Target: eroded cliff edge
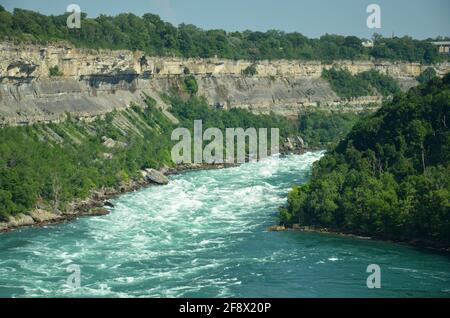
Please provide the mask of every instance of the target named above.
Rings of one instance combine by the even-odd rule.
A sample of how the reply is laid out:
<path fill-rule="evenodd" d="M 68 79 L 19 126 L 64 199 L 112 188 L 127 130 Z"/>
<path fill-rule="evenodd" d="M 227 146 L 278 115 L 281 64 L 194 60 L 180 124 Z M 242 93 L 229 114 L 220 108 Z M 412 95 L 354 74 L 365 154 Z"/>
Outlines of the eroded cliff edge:
<path fill-rule="evenodd" d="M 140 52 L 78 49 L 68 44 L 62 43 L 46 46 L 5 43 L 0 43 L 0 125 L 16 125 L 40 122 L 57 122 L 65 118 L 67 113 L 79 118 L 90 119 L 117 109 L 124 109 L 134 103 L 141 103 L 141 99 L 144 94 L 151 96 L 172 120 L 177 121 L 167 112 L 168 107 L 160 97 L 161 93 L 167 92 L 174 86 L 179 85 L 181 77 L 188 72 L 196 77 L 199 87 L 199 95 L 205 96 L 210 104 L 217 107 L 230 108 L 239 107 L 262 113 L 273 112 L 287 116 L 296 116 L 300 111 L 314 107 L 340 108 L 343 104 L 351 104 L 351 111 L 359 111 L 369 104 L 380 104 L 382 96 L 369 96 L 348 101 L 340 99 L 332 90 L 327 82 L 321 78 L 322 70 L 337 65 L 346 68 L 353 74 L 375 69 L 396 79 L 405 90 L 418 84 L 414 78 L 429 66 L 416 63 L 396 62 L 348 61 L 338 61 L 328 64 L 311 61 L 260 61 L 256 63 L 257 75 L 248 77 L 242 75 L 242 71 L 253 63 L 249 61 L 236 61 L 221 59 L 191 59 L 151 57 Z M 432 65 L 440 76 L 450 72 L 450 63 Z M 58 67 L 58 74 L 50 77 L 50 68 Z"/>

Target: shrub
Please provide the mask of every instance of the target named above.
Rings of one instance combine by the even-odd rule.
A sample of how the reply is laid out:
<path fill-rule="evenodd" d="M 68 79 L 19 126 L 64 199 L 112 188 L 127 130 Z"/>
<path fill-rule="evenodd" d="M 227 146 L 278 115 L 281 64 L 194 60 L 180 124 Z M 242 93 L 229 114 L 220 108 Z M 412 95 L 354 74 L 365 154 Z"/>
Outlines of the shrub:
<path fill-rule="evenodd" d="M 436 77 L 437 74 L 434 68 L 430 67 L 429 67 L 423 71 L 417 78 L 416 76 L 417 81 L 418 81 L 422 84 L 427 84 L 432 78 Z"/>
<path fill-rule="evenodd" d="M 58 69 L 60 68 L 56 65 L 54 66 L 49 68 L 49 76 L 52 77 L 62 76 L 64 74 Z"/>
<path fill-rule="evenodd" d="M 251 64 L 251 65 L 247 67 L 243 70 L 241 71 L 242 75 L 250 77 L 253 76 L 257 75 L 257 71 L 256 66 L 255 64 Z"/>
<path fill-rule="evenodd" d="M 192 96 L 196 95 L 198 91 L 198 85 L 196 79 L 193 75 L 190 75 L 184 78 L 184 85 L 187 92 Z"/>

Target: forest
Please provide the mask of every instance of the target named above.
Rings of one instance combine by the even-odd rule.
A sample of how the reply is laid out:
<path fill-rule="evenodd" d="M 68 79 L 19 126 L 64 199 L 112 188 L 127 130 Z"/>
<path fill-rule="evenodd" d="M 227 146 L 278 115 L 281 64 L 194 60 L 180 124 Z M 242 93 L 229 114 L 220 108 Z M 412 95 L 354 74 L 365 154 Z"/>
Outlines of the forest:
<path fill-rule="evenodd" d="M 449 128 L 450 108 L 450 74 L 442 79 L 435 77 L 426 84 L 413 88 L 406 94 L 397 95 L 391 100 L 385 102 L 381 109 L 358 122 L 348 135 L 338 145 L 315 164 L 308 183 L 294 188 L 288 195 L 288 206 L 280 210 L 281 223 L 288 225 L 298 224 L 302 226 L 310 226 L 381 238 L 401 240 L 420 240 L 434 242 L 450 242 L 450 132 Z"/>
<path fill-rule="evenodd" d="M 323 70 L 322 77 L 330 83 L 331 87 L 339 97 L 350 99 L 357 97 L 368 96 L 378 94 L 385 97 L 400 93 L 400 88 L 395 79 L 387 75 L 384 75 L 375 70 L 371 70 L 360 73 L 356 75 L 352 75 L 348 70 L 334 67 L 329 70 Z"/>
<path fill-rule="evenodd" d="M 329 148 L 337 145 L 337 143 L 346 137 L 356 123 L 369 114 L 365 112 L 360 113 L 346 112 L 337 112 L 316 111 L 312 112 L 307 112 L 299 114 L 298 123 L 298 135 L 302 137 L 308 144 L 308 148 L 313 149 L 320 149 Z"/>
<path fill-rule="evenodd" d="M 436 63 L 448 58 L 438 54 L 437 48 L 429 42 L 442 39 L 415 40 L 409 36 L 386 38 L 374 33 L 373 39 L 374 47 L 368 48 L 361 45 L 364 40 L 354 36 L 345 36 L 326 34 L 318 38 L 309 38 L 297 32 L 288 33 L 277 30 L 271 30 L 264 32 L 243 31 L 227 32 L 223 30 L 204 30 L 190 24 L 182 24 L 176 26 L 164 21 L 157 15 L 148 13 L 140 17 L 130 13 L 123 13 L 116 16 L 101 15 L 91 19 L 83 12 L 81 22 L 83 26 L 79 29 L 69 29 L 66 24 L 69 13 L 58 15 L 46 15 L 23 9 L 14 9 L 12 13 L 0 6 L 0 39 L 5 40 L 46 44 L 51 41 L 67 41 L 79 47 L 98 49 L 126 49 L 143 51 L 150 55 L 166 56 L 197 57 L 207 58 L 216 56 L 221 58 L 255 60 L 291 59 L 331 61 L 344 59 L 353 60 L 361 60 L 378 59 L 428 63 Z"/>
<path fill-rule="evenodd" d="M 38 207 L 52 211 L 64 211 L 66 205 L 76 199 L 85 199 L 92 190 L 104 187 L 117 187 L 122 183 L 140 177 L 140 169 L 170 167 L 174 165 L 170 154 L 173 143 L 170 139 L 171 134 L 176 125 L 169 121 L 157 107 L 154 99 L 146 97 L 145 106 L 133 105 L 126 110 L 109 113 L 103 118 L 99 117 L 92 123 L 72 118 L 69 114 L 63 123 L 39 124 L 16 127 L 4 127 L 0 129 L 0 221 L 7 221 L 10 215 L 30 212 L 33 208 Z M 228 127 L 279 127 L 281 136 L 295 134 L 295 125 L 276 115 L 256 115 L 243 109 L 221 110 L 210 107 L 204 99 L 196 96 L 196 81 L 188 75 L 182 88 L 182 97 L 174 93 L 169 96 L 163 96 L 172 106 L 172 112 L 181 121 L 178 126 L 192 129 L 193 120 L 203 120 L 205 129 L 212 126 L 224 129 Z M 125 129 L 117 123 L 126 121 L 132 123 L 134 127 Z M 106 140 L 114 146 L 107 146 Z"/>

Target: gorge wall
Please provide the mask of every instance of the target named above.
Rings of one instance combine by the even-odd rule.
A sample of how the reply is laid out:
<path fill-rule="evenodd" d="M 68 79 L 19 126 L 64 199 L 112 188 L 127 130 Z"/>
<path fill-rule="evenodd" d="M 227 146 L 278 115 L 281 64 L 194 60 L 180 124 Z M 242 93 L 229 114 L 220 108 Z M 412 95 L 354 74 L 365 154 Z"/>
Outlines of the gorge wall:
<path fill-rule="evenodd" d="M 414 78 L 429 66 L 416 63 L 397 62 L 347 61 L 337 61 L 331 64 L 312 61 L 261 61 L 256 64 L 257 75 L 250 77 L 243 76 L 240 72 L 253 63 L 246 61 L 236 61 L 220 59 L 191 59 L 151 57 L 139 52 L 79 49 L 64 43 L 45 46 L 5 43 L 0 43 L 0 125 L 16 125 L 40 122 L 60 121 L 69 113 L 73 116 L 88 120 L 116 109 L 120 110 L 128 107 L 133 103 L 142 104 L 142 96 L 146 94 L 154 98 L 170 119 L 177 121 L 168 111 L 168 107 L 160 97 L 161 93 L 168 92 L 172 86 L 180 85 L 180 79 L 187 69 L 196 77 L 199 87 L 199 95 L 205 96 L 210 104 L 217 107 L 229 108 L 238 107 L 266 113 L 271 111 L 287 116 L 295 116 L 301 111 L 317 107 L 335 108 L 339 109 L 345 104 L 349 105 L 347 110 L 360 111 L 369 104 L 380 104 L 382 96 L 369 96 L 348 101 L 340 98 L 334 93 L 327 82 L 321 78 L 322 70 L 331 68 L 335 63 L 355 74 L 372 69 L 394 77 L 405 90 L 418 84 Z M 450 71 L 450 63 L 433 65 L 439 75 L 444 75 Z M 49 70 L 57 65 L 60 73 L 50 77 Z"/>

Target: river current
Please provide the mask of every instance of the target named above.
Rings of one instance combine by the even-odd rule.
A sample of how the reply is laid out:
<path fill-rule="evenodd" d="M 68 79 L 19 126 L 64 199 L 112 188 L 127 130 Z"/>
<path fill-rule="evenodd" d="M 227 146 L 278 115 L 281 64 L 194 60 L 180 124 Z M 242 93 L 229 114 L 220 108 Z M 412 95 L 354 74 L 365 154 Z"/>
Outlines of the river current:
<path fill-rule="evenodd" d="M 26 228 L 10 233 L 0 234 L 0 297 L 427 297 L 431 296 L 450 297 L 450 257 L 403 245 L 327 234 L 289 232 L 268 232 L 267 227 L 277 223 L 277 208 L 286 203 L 286 196 L 292 185 L 305 182 L 313 163 L 322 156 L 323 152 L 312 152 L 306 154 L 275 157 L 229 169 L 190 172 L 171 177 L 170 185 L 147 188 L 121 196 L 113 201 L 115 206 L 107 216 L 82 218 L 68 223 L 38 228 Z M 368 289 L 366 282 L 369 275 L 366 271 L 369 264 L 378 264 L 381 270 L 381 289 Z M 71 278 L 75 269 L 79 269 L 79 287 L 73 287 Z"/>

